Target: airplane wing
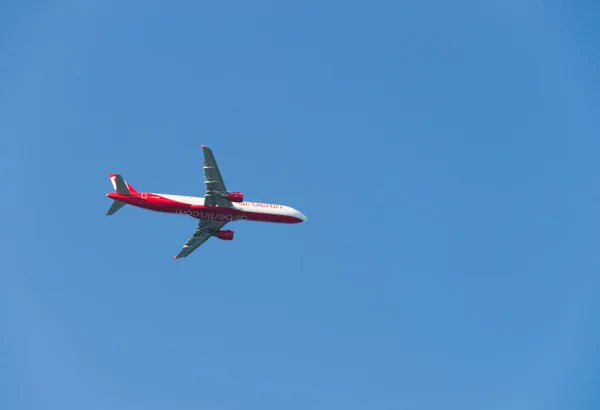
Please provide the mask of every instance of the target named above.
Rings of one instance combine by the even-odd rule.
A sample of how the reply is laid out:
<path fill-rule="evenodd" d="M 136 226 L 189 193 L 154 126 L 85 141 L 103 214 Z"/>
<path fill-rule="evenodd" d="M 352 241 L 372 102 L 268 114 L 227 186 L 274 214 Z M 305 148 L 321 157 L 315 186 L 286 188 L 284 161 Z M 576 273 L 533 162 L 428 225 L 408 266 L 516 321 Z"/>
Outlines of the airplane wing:
<path fill-rule="evenodd" d="M 223 222 L 219 222 L 206 220 L 200 220 L 200 221 L 196 230 L 192 237 L 187 241 L 183 248 L 177 256 L 175 256 L 175 259 L 184 258 L 186 257 L 212 237 L 212 233 L 219 230 L 228 223 L 227 221 Z"/>
<path fill-rule="evenodd" d="M 228 192 L 211 149 L 203 145 L 204 159 L 204 164 L 203 168 L 204 170 L 206 190 L 204 206 L 210 206 L 231 207 L 231 203 L 226 196 Z"/>

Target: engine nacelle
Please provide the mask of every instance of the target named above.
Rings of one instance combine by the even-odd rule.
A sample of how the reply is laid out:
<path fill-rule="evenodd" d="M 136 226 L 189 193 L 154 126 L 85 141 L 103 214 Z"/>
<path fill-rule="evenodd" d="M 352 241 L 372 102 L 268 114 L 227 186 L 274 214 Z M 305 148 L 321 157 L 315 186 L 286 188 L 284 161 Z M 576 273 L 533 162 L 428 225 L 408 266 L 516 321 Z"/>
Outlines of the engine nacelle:
<path fill-rule="evenodd" d="M 218 239 L 225 240 L 233 240 L 234 236 L 234 231 L 230 230 L 220 230 L 216 235 Z"/>
<path fill-rule="evenodd" d="M 229 201 L 234 202 L 243 202 L 244 200 L 244 194 L 241 192 L 229 192 L 227 198 Z"/>

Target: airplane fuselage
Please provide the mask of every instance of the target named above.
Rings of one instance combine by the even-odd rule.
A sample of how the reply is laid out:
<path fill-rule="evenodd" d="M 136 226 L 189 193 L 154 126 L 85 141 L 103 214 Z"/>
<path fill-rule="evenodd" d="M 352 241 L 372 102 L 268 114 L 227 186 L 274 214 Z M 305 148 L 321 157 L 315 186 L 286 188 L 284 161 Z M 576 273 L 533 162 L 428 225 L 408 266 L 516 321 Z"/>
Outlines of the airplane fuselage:
<path fill-rule="evenodd" d="M 106 195 L 110 198 L 138 207 L 159 212 L 187 215 L 195 218 L 216 221 L 237 221 L 242 220 L 291 224 L 304 222 L 308 219 L 300 212 L 293 208 L 282 205 L 253 202 L 231 202 L 232 207 L 204 206 L 204 198 L 178 195 L 154 193 L 141 193 L 137 192 L 131 195 L 124 195 L 114 192 Z"/>

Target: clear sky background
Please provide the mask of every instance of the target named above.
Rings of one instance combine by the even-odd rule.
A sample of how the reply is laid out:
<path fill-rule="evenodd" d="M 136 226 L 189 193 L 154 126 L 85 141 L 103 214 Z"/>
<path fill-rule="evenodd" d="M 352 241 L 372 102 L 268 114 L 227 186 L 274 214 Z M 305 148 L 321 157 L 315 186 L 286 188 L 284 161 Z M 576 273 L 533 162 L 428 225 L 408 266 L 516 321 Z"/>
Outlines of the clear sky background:
<path fill-rule="evenodd" d="M 0 169 L 3 179 L 0 206 L 0 409 L 81 410 L 393 409 L 536 410 L 600 408 L 599 240 L 600 62 L 597 2 L 507 0 L 495 3 L 477 0 L 367 1 L 62 1 L 0 1 Z M 137 190 L 203 196 L 202 143 L 213 149 L 229 189 L 244 191 L 249 200 L 287 204 L 307 214 L 308 223 L 291 226 L 236 222 L 234 242 L 211 240 L 185 260 L 172 260 L 195 229 L 195 219 L 127 207 L 108 218 L 109 173 L 120 172 Z"/>

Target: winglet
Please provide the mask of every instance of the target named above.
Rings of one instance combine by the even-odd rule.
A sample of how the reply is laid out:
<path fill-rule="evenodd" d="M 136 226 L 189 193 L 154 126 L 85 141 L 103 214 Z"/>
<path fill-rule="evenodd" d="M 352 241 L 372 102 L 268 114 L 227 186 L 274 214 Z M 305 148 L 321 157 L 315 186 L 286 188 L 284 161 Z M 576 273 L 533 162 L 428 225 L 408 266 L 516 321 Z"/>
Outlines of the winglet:
<path fill-rule="evenodd" d="M 202 149 L 203 148 L 207 148 L 205 145 L 201 144 Z"/>

